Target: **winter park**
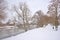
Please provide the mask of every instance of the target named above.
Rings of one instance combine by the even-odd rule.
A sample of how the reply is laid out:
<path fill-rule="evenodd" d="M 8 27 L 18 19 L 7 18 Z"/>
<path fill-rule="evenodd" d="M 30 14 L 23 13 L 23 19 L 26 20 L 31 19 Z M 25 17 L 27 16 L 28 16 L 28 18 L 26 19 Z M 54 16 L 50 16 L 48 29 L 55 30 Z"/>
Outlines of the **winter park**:
<path fill-rule="evenodd" d="M 0 40 L 60 40 L 60 0 L 0 0 Z"/>

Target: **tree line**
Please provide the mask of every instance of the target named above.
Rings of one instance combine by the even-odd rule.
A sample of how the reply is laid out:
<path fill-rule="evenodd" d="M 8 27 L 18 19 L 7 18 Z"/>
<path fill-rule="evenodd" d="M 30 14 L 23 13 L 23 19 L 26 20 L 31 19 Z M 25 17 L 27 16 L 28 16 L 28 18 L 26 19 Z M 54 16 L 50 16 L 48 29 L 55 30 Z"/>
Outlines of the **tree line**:
<path fill-rule="evenodd" d="M 59 13 L 60 13 L 60 10 L 59 10 L 60 9 L 60 0 L 51 0 L 49 5 L 48 5 L 48 10 L 47 13 L 46 13 L 47 15 L 44 14 L 44 12 L 41 10 L 36 11 L 33 16 L 31 16 L 31 12 L 30 9 L 28 8 L 28 5 L 25 2 L 21 2 L 19 3 L 19 6 L 13 5 L 12 8 L 14 12 L 16 13 L 16 17 L 13 17 L 14 18 L 14 20 L 9 19 L 8 22 L 6 23 L 6 25 L 9 25 L 12 21 L 14 26 L 17 26 L 18 28 L 22 28 L 25 29 L 26 32 L 30 27 L 33 27 L 35 24 L 38 29 L 38 27 L 44 27 L 44 24 L 45 26 L 49 24 L 51 24 L 53 27 L 52 27 L 53 29 L 58 30 L 58 26 L 60 25 L 60 14 Z M 7 5 L 5 0 L 0 0 L 0 25 L 4 24 L 1 22 L 7 18 L 7 15 L 5 10 L 7 9 L 7 6 L 6 6 Z M 16 18 L 16 17 L 18 17 Z M 32 26 L 31 26 L 32 25 Z"/>

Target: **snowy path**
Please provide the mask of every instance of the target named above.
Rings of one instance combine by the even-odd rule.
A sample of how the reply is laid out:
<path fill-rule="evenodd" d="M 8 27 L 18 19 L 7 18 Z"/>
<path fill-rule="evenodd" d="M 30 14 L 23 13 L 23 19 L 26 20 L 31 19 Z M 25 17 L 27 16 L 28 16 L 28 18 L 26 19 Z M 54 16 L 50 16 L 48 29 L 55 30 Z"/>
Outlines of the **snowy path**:
<path fill-rule="evenodd" d="M 46 26 L 48 27 L 42 28 L 35 28 L 37 29 L 30 30 L 24 33 L 20 34 L 16 36 L 13 36 L 2 40 L 60 40 L 60 30 L 56 31 L 53 30 L 52 27 Z"/>

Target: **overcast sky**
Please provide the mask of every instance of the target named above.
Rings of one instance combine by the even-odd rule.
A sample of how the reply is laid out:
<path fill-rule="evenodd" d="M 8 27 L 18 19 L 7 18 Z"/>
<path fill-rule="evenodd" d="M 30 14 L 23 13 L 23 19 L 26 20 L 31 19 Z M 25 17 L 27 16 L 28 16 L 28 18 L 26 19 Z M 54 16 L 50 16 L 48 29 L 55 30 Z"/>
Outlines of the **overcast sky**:
<path fill-rule="evenodd" d="M 17 5 L 19 2 L 26 2 L 31 12 L 34 13 L 39 10 L 42 10 L 45 14 L 47 12 L 48 8 L 49 0 L 8 0 L 8 3 L 13 5 L 13 4 Z"/>

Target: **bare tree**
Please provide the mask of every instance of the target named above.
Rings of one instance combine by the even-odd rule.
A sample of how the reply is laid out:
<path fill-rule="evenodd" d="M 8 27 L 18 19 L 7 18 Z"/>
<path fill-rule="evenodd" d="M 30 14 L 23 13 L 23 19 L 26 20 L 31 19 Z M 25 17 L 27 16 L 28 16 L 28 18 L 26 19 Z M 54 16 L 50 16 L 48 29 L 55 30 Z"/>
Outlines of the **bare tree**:
<path fill-rule="evenodd" d="M 36 12 L 32 18 L 33 18 L 33 22 L 31 22 L 35 25 L 37 25 L 37 27 L 44 27 L 40 24 L 43 24 L 40 22 L 42 17 L 44 14 L 41 10 L 40 10 Z"/>
<path fill-rule="evenodd" d="M 14 9 L 16 13 L 17 13 L 19 22 L 22 23 L 23 27 L 25 30 L 26 32 L 28 30 L 30 17 L 30 10 L 28 8 L 27 4 L 22 2 L 22 3 L 19 4 L 19 7 L 18 10 L 16 6 L 14 6 Z M 21 21 L 23 22 L 20 22 Z"/>
<path fill-rule="evenodd" d="M 51 15 L 50 16 L 54 17 L 54 21 L 55 19 L 54 23 L 55 22 L 54 26 L 55 24 L 55 29 L 57 30 L 59 24 L 58 21 L 58 11 L 60 6 L 59 3 L 60 5 L 60 0 L 52 0 L 50 1 L 51 3 L 48 8 L 49 11 L 47 12 Z"/>
<path fill-rule="evenodd" d="M 6 9 L 6 4 L 5 0 L 0 0 L 0 22 L 6 18 L 6 14 L 4 10 Z"/>

